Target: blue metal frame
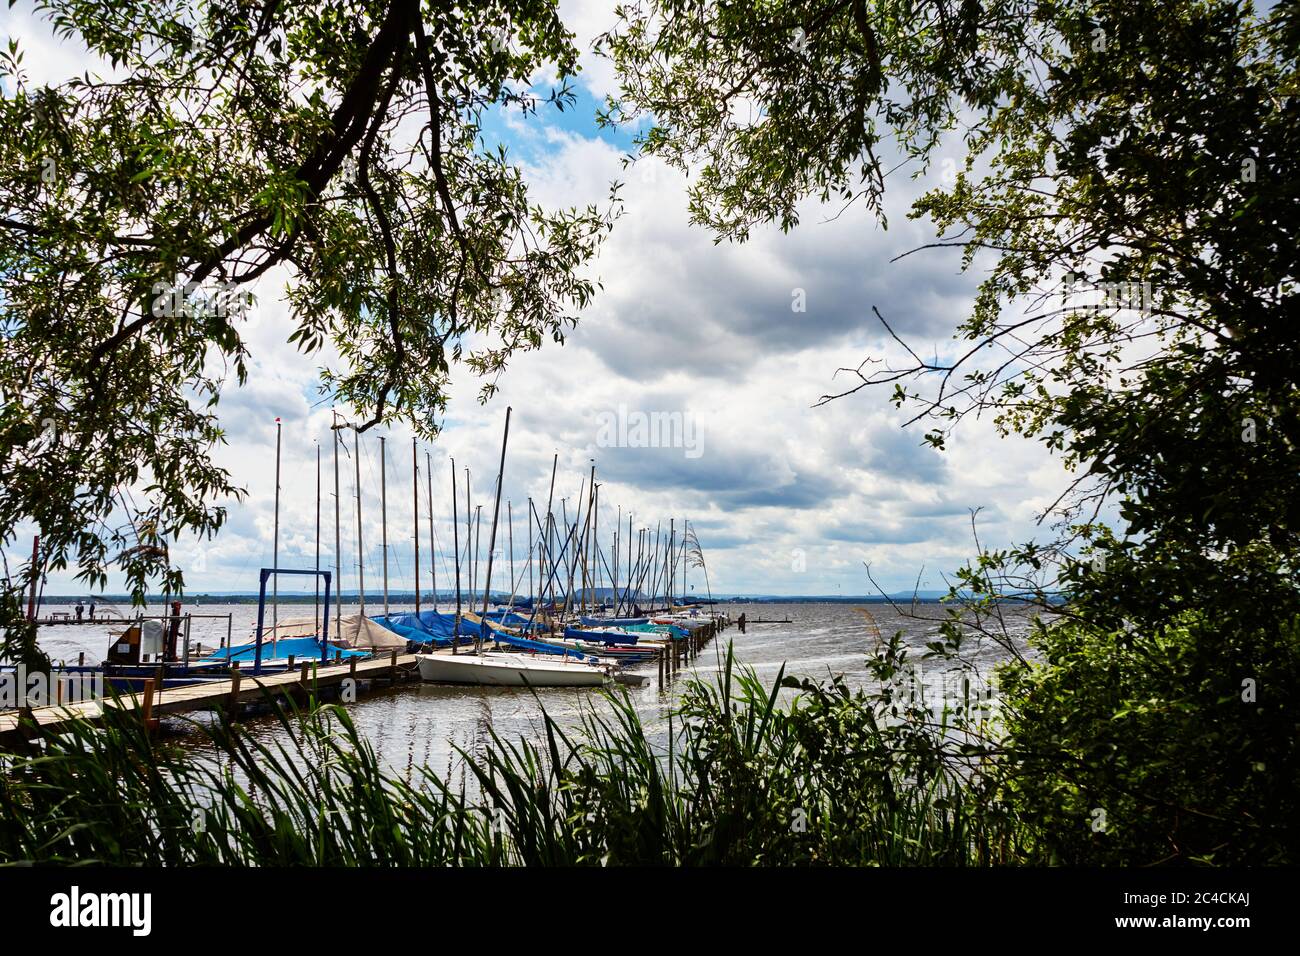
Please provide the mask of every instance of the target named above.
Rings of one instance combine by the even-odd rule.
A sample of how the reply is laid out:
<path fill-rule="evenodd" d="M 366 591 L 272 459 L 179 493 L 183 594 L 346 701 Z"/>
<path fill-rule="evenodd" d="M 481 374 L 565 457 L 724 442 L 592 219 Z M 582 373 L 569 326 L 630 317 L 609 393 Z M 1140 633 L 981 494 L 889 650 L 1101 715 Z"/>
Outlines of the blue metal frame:
<path fill-rule="evenodd" d="M 321 645 L 321 663 L 328 663 L 328 628 L 330 601 L 330 593 L 332 574 L 328 571 L 264 568 L 260 569 L 260 587 L 253 675 L 260 675 L 263 638 L 264 614 L 267 582 L 272 575 L 286 574 L 324 576 L 324 613 L 322 622 Z"/>

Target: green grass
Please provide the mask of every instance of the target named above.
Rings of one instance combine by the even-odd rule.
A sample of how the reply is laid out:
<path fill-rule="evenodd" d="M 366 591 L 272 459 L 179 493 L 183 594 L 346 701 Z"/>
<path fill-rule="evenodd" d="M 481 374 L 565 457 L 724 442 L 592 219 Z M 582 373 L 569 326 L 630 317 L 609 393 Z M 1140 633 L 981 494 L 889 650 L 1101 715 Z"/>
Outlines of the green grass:
<path fill-rule="evenodd" d="M 257 740 L 238 724 L 206 724 L 219 759 L 187 747 L 151 741 L 131 715 L 113 713 L 97 728 L 83 723 L 58 736 L 47 736 L 35 755 L 15 758 L 0 785 L 0 861 L 153 865 L 569 865 L 573 864 L 758 865 L 977 865 L 1015 861 L 1016 828 L 973 796 L 967 778 L 934 757 L 907 722 L 883 721 L 880 702 L 835 683 L 800 685 L 794 701 L 778 704 L 781 689 L 795 684 L 779 676 L 769 687 L 732 663 L 731 654 L 714 681 L 688 681 L 670 723 L 666 751 L 653 747 L 628 696 L 614 693 L 585 710 L 579 727 L 567 732 L 547 716 L 540 741 L 506 741 L 494 735 L 482 757 L 461 753 L 477 786 L 455 788 L 427 767 L 417 768 L 408 781 L 389 772 L 341 707 L 325 706 L 281 715 L 285 732 L 275 744 Z"/>

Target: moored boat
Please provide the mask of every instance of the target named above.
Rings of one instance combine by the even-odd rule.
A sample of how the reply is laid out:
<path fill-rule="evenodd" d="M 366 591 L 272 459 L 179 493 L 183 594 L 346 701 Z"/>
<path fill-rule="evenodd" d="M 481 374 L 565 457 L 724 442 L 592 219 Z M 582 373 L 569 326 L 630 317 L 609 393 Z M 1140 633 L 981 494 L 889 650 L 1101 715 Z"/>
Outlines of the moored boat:
<path fill-rule="evenodd" d="M 520 654 L 507 653 L 465 654 L 454 655 L 445 653 L 416 655 L 422 680 L 438 683 L 467 684 L 485 686 L 552 687 L 600 686 L 610 678 L 607 669 L 597 665 L 574 661 L 541 660 Z"/>

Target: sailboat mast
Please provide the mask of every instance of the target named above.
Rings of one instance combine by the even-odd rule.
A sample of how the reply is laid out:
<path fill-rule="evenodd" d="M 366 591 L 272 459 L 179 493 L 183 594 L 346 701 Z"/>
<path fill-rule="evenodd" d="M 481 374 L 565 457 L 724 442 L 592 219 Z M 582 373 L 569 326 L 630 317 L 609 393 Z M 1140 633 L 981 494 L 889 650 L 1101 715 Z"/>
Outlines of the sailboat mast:
<path fill-rule="evenodd" d="M 281 477 L 281 435 L 282 429 L 281 420 L 277 416 L 276 421 L 277 434 L 276 449 L 275 490 L 273 544 L 273 570 L 278 571 L 279 510 Z M 272 573 L 273 593 L 272 624 L 273 644 L 278 638 L 278 573 Z"/>
<path fill-rule="evenodd" d="M 479 580 L 477 574 L 481 558 L 481 519 L 482 505 L 476 505 L 475 510 L 475 532 L 471 571 L 471 596 L 476 595 Z"/>
<path fill-rule="evenodd" d="M 487 616 L 499 511 L 499 506 L 502 492 L 504 465 L 507 447 L 511 408 L 507 406 L 501 455 L 497 479 L 493 518 L 492 522 L 484 590 L 482 620 L 479 639 L 481 644 L 487 625 Z"/>
<path fill-rule="evenodd" d="M 356 507 L 357 544 L 359 587 L 359 612 L 361 617 L 365 616 L 364 560 L 359 464 L 360 460 L 359 451 L 359 433 L 354 429 L 354 455 L 355 477 Z"/>
<path fill-rule="evenodd" d="M 388 563 L 387 527 L 386 520 L 386 440 L 385 436 L 380 436 L 381 451 L 381 524 L 382 566 L 383 590 L 383 603 L 385 619 L 389 615 Z"/>
<path fill-rule="evenodd" d="M 593 581 L 588 586 L 587 581 L 586 567 L 592 564 L 589 558 L 591 547 L 591 536 L 594 531 L 594 513 L 596 497 L 596 485 L 594 476 L 595 468 L 593 461 L 590 472 L 590 483 L 588 487 L 586 532 L 583 539 L 582 559 L 584 566 L 584 582 L 583 607 L 586 608 L 589 587 L 594 586 L 595 568 L 591 568 Z"/>
<path fill-rule="evenodd" d="M 320 536 L 321 472 L 321 451 L 318 441 L 316 447 L 316 516 L 315 567 L 317 573 L 314 578 L 315 589 L 314 608 L 315 619 L 314 623 L 315 633 L 320 634 L 319 606 Z"/>
<path fill-rule="evenodd" d="M 549 555 L 549 541 L 553 524 L 552 508 L 553 504 L 553 497 L 558 459 L 558 451 L 553 456 L 553 465 L 549 488 L 546 514 L 547 516 L 546 525 L 542 531 L 545 544 L 545 553 Z M 545 574 L 545 567 L 539 569 L 539 597 L 544 597 L 548 580 Z M 552 582 L 551 590 L 553 603 L 554 586 Z"/>
<path fill-rule="evenodd" d="M 474 590 L 472 554 L 473 536 L 473 517 L 471 503 L 471 478 L 470 471 L 467 467 L 465 471 L 466 491 L 466 519 L 467 523 L 466 530 L 467 537 L 466 542 L 466 560 L 468 567 L 470 591 L 470 602 L 472 607 Z"/>
<path fill-rule="evenodd" d="M 678 543 L 674 534 L 671 542 L 669 555 L 670 569 L 670 579 L 672 583 L 670 590 L 670 598 L 674 598 L 680 592 L 680 583 L 678 580 L 678 564 L 677 560 L 678 550 Z"/>
<path fill-rule="evenodd" d="M 428 452 L 426 450 L 426 469 L 430 548 L 430 556 L 432 583 L 432 602 L 433 610 L 437 612 L 438 600 L 436 565 L 436 538 L 434 528 L 431 460 Z"/>
<path fill-rule="evenodd" d="M 452 654 L 456 655 L 459 642 L 462 609 L 461 602 L 461 573 L 459 541 L 459 525 L 457 509 L 457 501 L 456 472 L 454 458 L 451 458 L 452 493 L 453 509 L 453 522 L 455 570 L 456 613 L 452 644 Z"/>
<path fill-rule="evenodd" d="M 341 639 L 342 584 L 341 571 L 341 506 L 339 464 L 339 436 L 337 426 L 337 414 L 332 411 L 333 420 L 331 431 L 333 441 L 334 485 L 335 507 L 335 558 L 336 630 Z"/>
<path fill-rule="evenodd" d="M 513 605 L 513 596 L 515 588 L 515 568 L 513 542 L 513 523 L 512 502 L 507 500 L 508 514 L 508 536 L 509 558 L 511 589 L 512 596 L 511 605 Z"/>
<path fill-rule="evenodd" d="M 412 526 L 414 539 L 415 610 L 418 619 L 420 611 L 419 545 L 418 483 L 418 451 L 414 435 L 412 439 L 413 487 L 413 522 Z"/>
<path fill-rule="evenodd" d="M 592 575 L 593 581 L 592 604 L 594 611 L 597 605 L 596 600 L 597 591 L 601 587 L 602 575 L 601 563 L 603 559 L 603 554 L 599 541 L 599 483 L 594 483 L 592 526 L 592 531 L 590 540 Z"/>

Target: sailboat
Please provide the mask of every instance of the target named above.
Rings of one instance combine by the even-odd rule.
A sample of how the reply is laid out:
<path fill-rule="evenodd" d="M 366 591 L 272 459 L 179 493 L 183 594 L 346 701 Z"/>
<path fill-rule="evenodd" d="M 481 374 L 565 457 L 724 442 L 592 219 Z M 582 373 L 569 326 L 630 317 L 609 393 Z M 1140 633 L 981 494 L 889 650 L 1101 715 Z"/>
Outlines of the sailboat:
<path fill-rule="evenodd" d="M 598 686 L 611 679 L 610 667 L 578 660 L 543 659 L 527 654 L 484 650 L 481 639 L 477 651 L 458 653 L 456 647 L 416 655 L 420 676 L 424 681 L 485 686 L 560 687 Z M 503 476 L 511 410 L 507 406 L 500 465 L 497 478 L 496 497 L 483 593 L 483 608 L 478 620 L 481 636 L 490 633 L 487 618 Z M 460 562 L 457 548 L 456 576 L 457 583 L 458 623 L 460 619 Z"/>
<path fill-rule="evenodd" d="M 495 686 L 566 687 L 599 686 L 611 679 L 608 667 L 575 660 L 543 659 L 518 653 L 494 652 L 452 654 L 443 651 L 417 656 L 420 678 L 430 682 Z"/>

